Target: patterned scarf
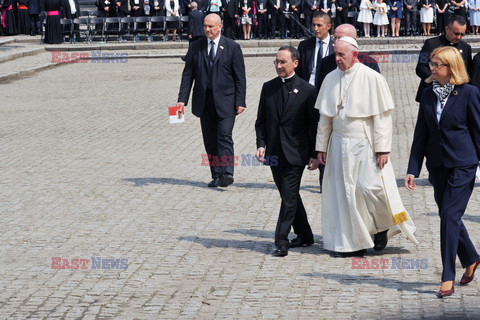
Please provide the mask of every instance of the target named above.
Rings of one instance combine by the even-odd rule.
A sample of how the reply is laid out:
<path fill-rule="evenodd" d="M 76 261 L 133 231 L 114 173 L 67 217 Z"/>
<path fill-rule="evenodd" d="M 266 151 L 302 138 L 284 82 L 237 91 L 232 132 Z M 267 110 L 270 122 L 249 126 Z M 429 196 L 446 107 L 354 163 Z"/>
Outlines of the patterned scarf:
<path fill-rule="evenodd" d="M 441 86 L 441 84 L 435 80 L 433 80 L 433 90 L 443 107 L 444 101 L 454 89 L 454 85 L 448 82 L 445 86 Z"/>

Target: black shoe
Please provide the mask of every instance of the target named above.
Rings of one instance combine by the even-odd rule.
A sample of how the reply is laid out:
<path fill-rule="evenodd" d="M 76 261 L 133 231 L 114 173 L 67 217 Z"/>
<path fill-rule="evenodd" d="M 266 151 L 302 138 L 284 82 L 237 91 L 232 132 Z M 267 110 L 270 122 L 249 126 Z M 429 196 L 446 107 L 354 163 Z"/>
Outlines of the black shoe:
<path fill-rule="evenodd" d="M 375 243 L 374 250 L 376 251 L 380 251 L 384 249 L 387 245 L 388 241 L 387 234 L 388 230 L 384 230 L 386 231 L 380 232 L 374 235 L 374 245 Z"/>
<path fill-rule="evenodd" d="M 364 257 L 365 253 L 366 253 L 366 249 L 361 249 L 363 250 L 360 250 L 352 252 L 333 252 L 329 255 L 332 257 L 336 258 L 341 257 L 339 258 L 356 257 Z"/>
<path fill-rule="evenodd" d="M 234 181 L 234 179 L 232 175 L 227 173 L 222 175 L 219 180 L 219 186 L 222 187 L 227 187 L 233 183 Z"/>
<path fill-rule="evenodd" d="M 208 187 L 215 188 L 219 186 L 219 178 L 217 178 L 213 179 L 209 184 L 208 182 Z"/>
<path fill-rule="evenodd" d="M 298 237 L 290 241 L 289 247 L 291 248 L 300 247 L 307 247 L 312 245 L 313 243 L 314 242 L 306 241 L 302 238 Z"/>
<path fill-rule="evenodd" d="M 273 253 L 274 255 L 279 257 L 283 257 L 288 255 L 288 249 L 287 245 L 279 245 L 281 246 L 276 246 L 274 251 Z"/>

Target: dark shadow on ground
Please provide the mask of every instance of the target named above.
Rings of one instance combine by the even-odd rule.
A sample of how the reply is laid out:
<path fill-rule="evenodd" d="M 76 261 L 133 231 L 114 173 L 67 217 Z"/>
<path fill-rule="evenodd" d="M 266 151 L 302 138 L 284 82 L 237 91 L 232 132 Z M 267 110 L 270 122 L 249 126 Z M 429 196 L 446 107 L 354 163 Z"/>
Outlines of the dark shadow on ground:
<path fill-rule="evenodd" d="M 235 229 L 231 230 L 226 230 L 223 232 L 234 234 L 241 234 L 247 236 L 265 239 L 269 239 L 268 241 L 248 240 L 236 240 L 212 238 L 203 238 L 194 236 L 178 237 L 177 239 L 181 241 L 187 241 L 201 244 L 208 249 L 213 247 L 220 248 L 245 249 L 265 254 L 271 254 L 274 249 L 274 231 L 270 231 L 251 229 Z M 312 246 L 300 248 L 291 248 L 288 250 L 295 252 L 299 252 L 318 255 L 329 255 L 333 252 L 323 249 L 323 241 L 321 236 L 314 235 L 315 242 Z M 366 256 L 384 256 L 389 255 L 387 258 L 397 255 L 410 253 L 410 251 L 400 247 L 387 247 L 383 251 L 379 252 L 369 249 L 367 252 Z M 289 238 L 294 238 L 295 236 L 292 232 Z"/>
<path fill-rule="evenodd" d="M 146 186 L 150 184 L 162 184 L 179 185 L 192 186 L 211 189 L 217 191 L 225 191 L 225 188 L 209 188 L 206 184 L 210 181 L 198 181 L 182 179 L 168 178 L 155 178 L 127 178 L 121 179 L 134 184 L 135 187 L 141 187 Z M 263 189 L 277 189 L 274 183 L 250 183 L 238 182 L 240 183 L 233 182 L 235 183 L 228 188 L 234 188 Z M 312 186 L 304 186 L 299 189 L 302 190 L 315 193 L 319 193 L 319 186 Z"/>
<path fill-rule="evenodd" d="M 409 282 L 400 280 L 377 277 L 366 275 L 356 275 L 338 274 L 334 274 L 314 272 L 315 273 L 305 273 L 301 275 L 311 277 L 320 277 L 326 279 L 335 281 L 342 285 L 357 285 L 361 286 L 367 284 L 378 285 L 379 287 L 383 287 L 391 289 L 395 289 L 399 291 L 405 291 L 417 293 L 426 294 L 436 295 L 437 291 L 431 290 L 423 290 L 422 287 L 425 286 L 438 286 L 439 282 Z"/>

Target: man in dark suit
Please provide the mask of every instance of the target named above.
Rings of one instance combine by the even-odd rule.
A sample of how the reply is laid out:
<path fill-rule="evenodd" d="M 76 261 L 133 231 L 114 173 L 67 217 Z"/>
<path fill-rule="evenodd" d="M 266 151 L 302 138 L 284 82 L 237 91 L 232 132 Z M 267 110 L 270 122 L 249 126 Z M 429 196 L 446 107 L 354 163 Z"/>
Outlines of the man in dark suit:
<path fill-rule="evenodd" d="M 299 53 L 299 61 L 296 72 L 299 77 L 308 82 L 315 87 L 315 93 L 318 94 L 321 85 L 320 78 L 321 63 L 322 59 L 329 55 L 334 55 L 334 51 L 333 46 L 334 42 L 332 37 L 330 36 L 329 31 L 331 28 L 331 19 L 329 15 L 322 12 L 316 12 L 312 20 L 313 29 L 315 36 L 300 42 L 298 49 Z M 319 165 L 320 174 L 319 178 L 320 192 L 322 192 L 322 183 L 325 165 Z"/>
<path fill-rule="evenodd" d="M 262 89 L 255 126 L 257 138 L 257 149 L 256 156 L 258 160 L 270 166 L 275 183 L 280 193 L 282 201 L 275 234 L 275 249 L 274 254 L 278 256 L 287 256 L 289 247 L 301 247 L 311 245 L 314 241 L 313 236 L 299 192 L 302 174 L 307 164 L 309 170 L 315 170 L 318 165 L 315 148 L 316 131 L 319 119 L 318 112 L 314 107 L 315 101 L 315 88 L 295 74 L 295 68 L 298 64 L 298 51 L 292 46 L 282 46 L 277 53 L 275 63 L 278 77 L 265 83 Z M 292 224 L 297 237 L 289 243 L 288 237 Z"/>
<path fill-rule="evenodd" d="M 62 8 L 61 17 L 63 18 L 70 19 L 79 18 L 80 16 L 80 8 L 78 0 L 62 0 Z"/>
<path fill-rule="evenodd" d="M 443 35 L 426 40 L 421 50 L 416 68 L 416 74 L 421 78 L 416 97 L 416 101 L 420 102 L 422 91 L 428 86 L 425 80 L 432 75 L 428 64 L 431 52 L 438 47 L 445 46 L 453 46 L 459 50 L 464 60 L 467 71 L 471 76 L 472 72 L 472 55 L 471 46 L 462 40 L 467 28 L 467 23 L 464 17 L 456 15 L 452 15 L 449 19 Z"/>
<path fill-rule="evenodd" d="M 288 28 L 290 33 L 290 37 L 293 38 L 302 38 L 302 37 L 298 23 L 300 21 L 300 17 L 301 11 L 300 12 L 301 2 L 303 0 L 286 0 L 286 3 L 288 3 L 288 7 L 285 8 L 285 11 L 288 12 L 289 23 Z"/>
<path fill-rule="evenodd" d="M 405 23 L 405 34 L 408 36 L 415 36 L 417 32 L 416 24 L 417 22 L 417 10 L 418 0 L 405 0 L 404 3 L 404 8 L 403 12 Z"/>
<path fill-rule="evenodd" d="M 204 31 L 206 36 L 192 43 L 189 48 L 185 60 L 185 66 L 183 72 L 177 106 L 182 107 L 187 104 L 193 82 L 195 81 L 192 98 L 192 113 L 200 119 L 205 148 L 209 158 L 212 180 L 207 186 L 212 187 L 226 187 L 233 183 L 234 165 L 234 155 L 232 133 L 236 115 L 242 113 L 245 108 L 246 84 L 244 60 L 240 46 L 229 38 L 221 36 L 222 24 L 218 14 L 208 14 L 204 21 Z"/>
<path fill-rule="evenodd" d="M 30 35 L 32 36 L 36 36 L 38 32 L 39 33 L 41 29 L 40 28 L 39 16 L 40 12 L 40 1 L 38 0 L 27 0 L 27 5 L 29 14 L 30 22 Z"/>
<path fill-rule="evenodd" d="M 321 0 L 304 0 L 303 4 L 303 10 L 305 22 L 305 28 L 310 31 L 312 30 L 312 19 L 314 14 L 319 11 L 319 4 Z"/>
<path fill-rule="evenodd" d="M 279 37 L 284 40 L 285 36 L 285 17 L 283 12 L 285 11 L 285 0 L 268 0 L 271 23 L 271 27 L 270 38 L 273 39 L 275 38 L 277 23 L 278 21 L 279 29 Z"/>
<path fill-rule="evenodd" d="M 316 12 L 312 20 L 313 29 L 315 36 L 300 42 L 298 49 L 300 56 L 298 66 L 295 71 L 298 76 L 304 80 L 315 86 L 317 95 L 320 88 L 320 67 L 322 59 L 329 55 L 334 55 L 334 51 L 333 47 L 334 41 L 329 32 L 331 28 L 331 19 L 329 15 L 322 12 Z"/>
<path fill-rule="evenodd" d="M 239 4 L 238 0 L 222 0 L 222 6 L 223 18 L 225 26 L 224 35 L 229 38 L 234 39 L 236 38 L 236 26 L 235 22 L 237 17 L 238 17 L 238 11 Z"/>
<path fill-rule="evenodd" d="M 350 0 L 337 0 L 336 3 L 336 25 L 339 26 L 339 25 L 347 23 L 348 15 L 348 7 L 349 9 Z"/>
<path fill-rule="evenodd" d="M 268 0 L 256 0 L 255 3 L 257 15 L 258 29 L 258 35 L 257 35 L 259 39 L 267 39 L 268 35 L 268 11 L 267 13 Z"/>
<path fill-rule="evenodd" d="M 188 15 L 189 19 L 188 20 L 188 35 L 189 43 L 191 43 L 204 36 L 203 28 L 203 24 L 204 16 L 203 12 L 198 11 L 197 8 L 197 3 L 192 1 L 191 6 L 191 11 Z"/>

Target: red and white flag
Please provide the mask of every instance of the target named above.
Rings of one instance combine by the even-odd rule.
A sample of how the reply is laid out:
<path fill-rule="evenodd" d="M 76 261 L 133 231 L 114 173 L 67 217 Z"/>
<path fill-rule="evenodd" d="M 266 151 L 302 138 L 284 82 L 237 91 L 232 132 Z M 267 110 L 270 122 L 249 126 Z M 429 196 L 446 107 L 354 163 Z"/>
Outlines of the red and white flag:
<path fill-rule="evenodd" d="M 169 109 L 169 118 L 170 124 L 179 123 L 181 123 L 185 122 L 184 107 L 175 106 L 167 108 Z"/>

